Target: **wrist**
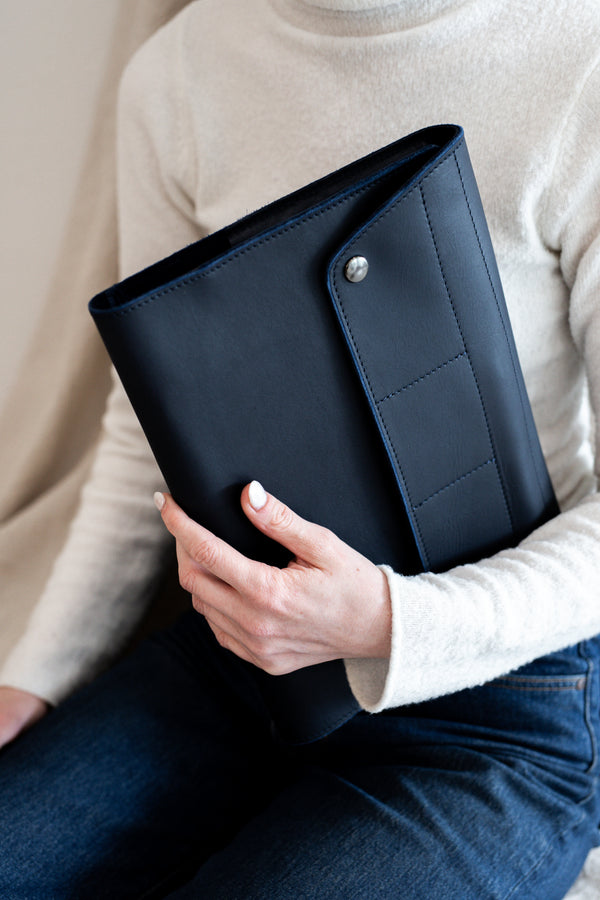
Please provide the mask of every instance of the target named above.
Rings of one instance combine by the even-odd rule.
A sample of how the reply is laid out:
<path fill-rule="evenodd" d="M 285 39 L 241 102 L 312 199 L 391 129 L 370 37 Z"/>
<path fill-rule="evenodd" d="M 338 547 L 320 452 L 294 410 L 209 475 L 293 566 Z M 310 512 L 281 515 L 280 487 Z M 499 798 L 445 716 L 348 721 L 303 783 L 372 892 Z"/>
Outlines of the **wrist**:
<path fill-rule="evenodd" d="M 392 613 L 390 593 L 388 582 L 385 572 L 374 564 L 369 574 L 369 583 L 363 590 L 361 599 L 362 607 L 362 621 L 355 634 L 357 645 L 354 653 L 347 655 L 356 658 L 386 659 L 390 657 L 391 650 Z"/>

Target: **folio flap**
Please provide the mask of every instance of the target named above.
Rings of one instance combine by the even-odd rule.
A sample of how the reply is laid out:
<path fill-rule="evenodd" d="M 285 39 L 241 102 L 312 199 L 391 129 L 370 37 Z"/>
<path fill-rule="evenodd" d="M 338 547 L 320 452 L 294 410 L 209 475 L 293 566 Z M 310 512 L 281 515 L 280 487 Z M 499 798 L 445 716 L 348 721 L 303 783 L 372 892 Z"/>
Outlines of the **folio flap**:
<path fill-rule="evenodd" d="M 556 509 L 517 362 L 492 253 L 460 127 L 434 126 L 382 149 L 260 210 L 108 289 L 90 301 L 91 311 L 172 494 L 189 514 L 247 556 L 277 565 L 286 564 L 290 554 L 256 530 L 240 510 L 241 487 L 255 477 L 303 517 L 323 524 L 374 562 L 386 562 L 407 575 L 481 556 L 515 540 Z M 275 678 L 254 672 L 280 733 L 293 740 L 315 740 L 337 727 L 357 710 L 341 660 Z M 354 284 L 343 275 L 347 260 L 358 254 L 369 259 L 368 276 Z"/>
<path fill-rule="evenodd" d="M 516 541 L 537 524 L 554 501 L 537 440 L 484 219 L 465 145 L 461 140 L 431 171 L 399 194 L 362 227 L 333 259 L 328 277 L 330 291 L 346 340 L 385 446 L 412 526 L 424 569 L 441 570 L 459 562 L 480 558 Z M 349 280 L 348 262 L 359 257 L 367 261 L 368 271 L 362 280 Z"/>

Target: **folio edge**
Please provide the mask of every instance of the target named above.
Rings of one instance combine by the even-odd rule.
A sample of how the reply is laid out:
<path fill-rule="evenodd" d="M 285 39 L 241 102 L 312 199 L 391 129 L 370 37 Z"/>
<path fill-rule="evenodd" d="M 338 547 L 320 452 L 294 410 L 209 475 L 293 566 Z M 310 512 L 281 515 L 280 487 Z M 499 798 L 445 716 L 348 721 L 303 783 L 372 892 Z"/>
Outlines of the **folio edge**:
<path fill-rule="evenodd" d="M 287 196 L 97 295 L 89 308 L 174 498 L 189 514 L 248 555 L 281 566 L 289 557 L 250 526 L 238 505 L 242 485 L 255 478 L 301 515 L 328 527 L 375 563 L 387 563 L 404 574 L 435 571 L 482 558 L 517 542 L 558 511 L 529 404 L 483 210 L 461 127 L 445 124 L 421 130 Z M 282 736 L 291 741 L 315 740 L 358 711 L 340 660 L 275 678 L 253 669 Z M 357 256 L 368 260 L 367 276 L 357 283 L 347 279 L 347 262 Z"/>

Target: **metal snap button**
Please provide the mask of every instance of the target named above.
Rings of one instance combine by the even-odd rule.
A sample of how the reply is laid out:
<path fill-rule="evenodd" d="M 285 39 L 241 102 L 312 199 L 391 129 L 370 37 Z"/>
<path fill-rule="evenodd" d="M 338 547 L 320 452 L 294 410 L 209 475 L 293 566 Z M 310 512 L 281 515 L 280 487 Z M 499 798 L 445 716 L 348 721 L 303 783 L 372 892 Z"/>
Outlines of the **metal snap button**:
<path fill-rule="evenodd" d="M 366 276 L 368 272 L 369 266 L 367 259 L 362 256 L 354 256 L 348 260 L 344 268 L 344 274 L 347 280 L 353 283 L 361 282 Z"/>

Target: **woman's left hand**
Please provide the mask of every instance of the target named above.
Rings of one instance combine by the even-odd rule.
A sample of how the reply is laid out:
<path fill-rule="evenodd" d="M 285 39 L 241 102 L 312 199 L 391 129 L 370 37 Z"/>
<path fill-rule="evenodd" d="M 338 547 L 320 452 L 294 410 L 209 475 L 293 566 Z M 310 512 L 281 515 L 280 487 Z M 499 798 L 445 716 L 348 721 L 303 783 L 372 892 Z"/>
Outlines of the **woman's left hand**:
<path fill-rule="evenodd" d="M 254 482 L 244 488 L 241 498 L 243 511 L 255 527 L 290 550 L 295 558 L 283 569 L 249 559 L 188 517 L 168 494 L 156 494 L 155 500 L 167 528 L 176 539 L 180 581 L 184 589 L 191 593 L 194 608 L 205 617 L 220 644 L 242 658 L 275 675 L 288 673 L 307 666 L 338 658 L 387 657 L 390 651 L 391 613 L 387 581 L 381 570 L 326 529 L 301 518 L 275 498 L 265 493 L 260 484 Z"/>

